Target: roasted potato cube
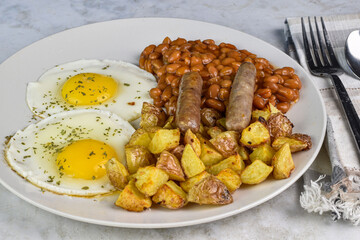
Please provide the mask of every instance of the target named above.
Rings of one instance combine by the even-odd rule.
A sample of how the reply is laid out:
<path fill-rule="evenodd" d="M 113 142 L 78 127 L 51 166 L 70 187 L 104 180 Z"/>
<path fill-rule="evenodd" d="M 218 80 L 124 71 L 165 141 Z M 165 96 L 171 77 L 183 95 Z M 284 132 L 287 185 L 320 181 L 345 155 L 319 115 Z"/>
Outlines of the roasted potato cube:
<path fill-rule="evenodd" d="M 272 114 L 267 121 L 267 127 L 268 127 L 271 138 L 271 139 L 275 139 L 282 136 L 288 136 L 292 134 L 292 130 L 293 126 L 292 122 L 284 115 L 281 113 L 274 113 L 276 114 Z"/>
<path fill-rule="evenodd" d="M 220 152 L 224 157 L 228 157 L 237 153 L 238 145 L 239 134 L 237 132 L 233 131 L 226 131 L 219 134 L 214 138 L 210 140 L 210 141 L 219 153 Z"/>
<path fill-rule="evenodd" d="M 305 150 L 311 149 L 312 145 L 311 137 L 305 134 L 296 133 L 286 137 L 279 137 L 274 140 L 272 144 L 272 145 L 275 150 L 279 150 L 285 143 L 289 143 L 290 147 L 290 149 L 292 153 L 300 151 Z"/>
<path fill-rule="evenodd" d="M 186 144 L 185 146 L 181 160 L 181 165 L 184 171 L 186 176 L 189 178 L 194 176 L 205 170 L 205 166 L 198 156 L 196 154 L 191 146 L 192 145 Z"/>
<path fill-rule="evenodd" d="M 190 129 L 188 129 L 185 134 L 184 139 L 184 143 L 187 144 L 191 145 L 191 146 L 198 157 L 201 153 L 201 148 L 200 141 L 196 136 Z"/>
<path fill-rule="evenodd" d="M 204 125 L 208 127 L 212 127 L 215 126 L 216 122 L 220 117 L 221 119 L 221 114 L 219 112 L 212 108 L 204 108 L 202 109 L 201 110 L 201 121 Z"/>
<path fill-rule="evenodd" d="M 208 167 L 217 163 L 224 159 L 224 158 L 212 145 L 208 140 L 202 139 L 201 144 L 201 153 L 200 158 L 204 165 Z"/>
<path fill-rule="evenodd" d="M 216 175 L 223 170 L 227 168 L 229 168 L 233 170 L 237 173 L 240 174 L 241 172 L 245 167 L 245 165 L 239 154 L 237 154 L 229 157 L 214 165 L 210 167 L 209 166 L 208 172 L 214 175 Z"/>
<path fill-rule="evenodd" d="M 119 190 L 122 189 L 127 185 L 128 181 L 129 172 L 128 171 L 124 165 L 114 158 L 113 158 L 109 160 L 108 161 L 105 165 L 107 175 L 111 183 L 115 188 Z"/>
<path fill-rule="evenodd" d="M 126 185 L 124 189 L 120 194 L 116 202 L 115 201 L 115 205 L 127 210 L 130 211 L 140 212 L 146 209 L 151 207 L 152 203 L 150 197 L 147 197 L 137 189 L 135 185 L 133 180 Z"/>
<path fill-rule="evenodd" d="M 164 171 L 154 166 L 146 166 L 148 167 L 139 168 L 135 176 L 135 185 L 138 189 L 141 192 L 147 196 L 153 196 L 158 190 L 161 186 L 167 182 L 169 178 L 168 174 Z"/>
<path fill-rule="evenodd" d="M 244 161 L 248 161 L 249 159 L 249 154 L 248 150 L 244 147 L 245 146 L 239 145 L 239 147 L 237 151 L 239 155 L 240 155 L 243 160 Z"/>
<path fill-rule="evenodd" d="M 133 133 L 130 139 L 128 144 L 129 146 L 134 145 L 138 145 L 146 147 L 148 147 L 148 146 L 151 141 L 150 135 L 149 134 L 145 129 L 141 128 L 139 128 Z"/>
<path fill-rule="evenodd" d="M 154 105 L 144 101 L 141 112 L 141 116 L 140 127 L 145 128 L 156 126 L 158 126 L 162 127 L 165 123 L 166 117 L 165 113 L 162 108 L 159 108 Z"/>
<path fill-rule="evenodd" d="M 171 150 L 171 153 L 176 156 L 177 159 L 181 159 L 182 157 L 183 152 L 185 147 L 184 145 L 178 145 L 178 146 Z"/>
<path fill-rule="evenodd" d="M 147 133 L 148 132 L 150 139 L 154 139 L 153 138 L 158 130 L 162 129 L 161 127 L 153 126 L 155 127 L 150 127 L 146 128 Z"/>
<path fill-rule="evenodd" d="M 170 150 L 174 148 L 179 145 L 180 139 L 180 133 L 179 129 L 160 129 L 158 130 L 157 130 L 148 147 L 148 148 L 152 154 L 158 154 L 165 150 Z"/>
<path fill-rule="evenodd" d="M 125 148 L 125 152 L 127 165 L 129 173 L 132 174 L 134 173 L 139 169 L 137 168 L 142 167 L 150 165 L 154 163 L 155 159 L 153 155 L 148 151 L 148 149 L 143 146 L 137 145 L 130 146 L 126 145 Z"/>
<path fill-rule="evenodd" d="M 187 201 L 187 194 L 183 191 L 181 187 L 180 187 L 174 182 L 170 180 L 162 186 L 152 198 L 152 199 L 155 203 L 159 204 L 164 207 L 171 209 L 178 209 L 186 205 Z"/>
<path fill-rule="evenodd" d="M 273 170 L 273 166 L 269 166 L 262 161 L 260 160 L 256 160 L 253 162 L 244 169 L 240 176 L 241 178 L 242 183 L 249 184 L 256 184 L 260 183 L 266 179 L 270 174 Z"/>
<path fill-rule="evenodd" d="M 170 116 L 169 116 L 165 123 L 165 126 L 164 124 L 163 128 L 168 129 L 173 129 L 175 128 L 174 123 L 174 119 L 175 119 L 173 115 L 172 115 Z"/>
<path fill-rule="evenodd" d="M 233 199 L 230 193 L 225 184 L 220 181 L 219 179 L 214 176 L 209 176 L 204 178 L 199 182 L 194 185 L 189 191 L 188 196 L 188 202 L 194 202 L 200 204 L 211 204 L 222 205 L 232 203 Z"/>
<path fill-rule="evenodd" d="M 270 135 L 268 130 L 261 122 L 257 121 L 251 124 L 242 131 L 242 133 L 240 141 L 243 145 L 250 148 L 254 148 L 261 145 L 265 143 L 269 143 L 270 141 Z"/>
<path fill-rule="evenodd" d="M 219 134 L 223 132 L 222 129 L 217 126 L 216 126 L 209 128 L 207 131 L 208 135 L 212 138 L 216 138 Z"/>
<path fill-rule="evenodd" d="M 186 181 L 180 183 L 181 188 L 186 192 L 190 192 L 189 191 L 194 185 L 202 180 L 202 179 L 207 177 L 211 175 L 208 172 L 204 171 L 190 178 L 186 179 Z"/>
<path fill-rule="evenodd" d="M 274 114 L 281 113 L 282 115 L 282 112 L 273 105 L 270 103 L 268 103 L 267 108 L 270 113 L 270 114 Z"/>
<path fill-rule="evenodd" d="M 274 170 L 273 175 L 275 179 L 283 179 L 288 178 L 295 167 L 292 157 L 290 149 L 289 143 L 285 143 L 275 154 L 273 157 L 272 162 L 273 167 L 274 165 Z"/>
<path fill-rule="evenodd" d="M 250 158 L 251 162 L 254 162 L 256 160 L 260 160 L 267 164 L 267 165 L 271 165 L 272 161 L 272 159 L 276 151 L 269 145 L 268 144 L 264 144 L 254 149 L 252 153 L 250 154 Z"/>
<path fill-rule="evenodd" d="M 240 176 L 233 170 L 229 168 L 226 168 L 219 172 L 216 176 L 218 179 L 224 183 L 230 192 L 233 192 L 240 187 L 241 183 L 242 183 L 241 180 Z"/>
<path fill-rule="evenodd" d="M 165 150 L 160 155 L 157 161 L 156 166 L 158 168 L 163 170 L 164 171 L 169 175 L 169 179 L 175 180 L 178 181 L 185 181 L 185 176 L 180 163 L 176 156 Z"/>
<path fill-rule="evenodd" d="M 271 114 L 269 110 L 265 109 L 266 110 L 256 110 L 252 111 L 252 120 L 255 121 L 256 121 L 261 117 L 266 120 L 270 117 Z"/>

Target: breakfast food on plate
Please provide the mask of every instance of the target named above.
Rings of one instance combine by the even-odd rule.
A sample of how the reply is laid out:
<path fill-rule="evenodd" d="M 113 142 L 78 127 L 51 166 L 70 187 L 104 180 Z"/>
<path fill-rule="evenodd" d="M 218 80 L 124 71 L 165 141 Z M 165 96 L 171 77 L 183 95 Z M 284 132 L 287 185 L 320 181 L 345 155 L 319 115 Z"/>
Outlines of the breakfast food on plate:
<path fill-rule="evenodd" d="M 148 121 L 148 119 L 157 119 L 161 110 L 149 103 L 144 103 L 143 108 L 153 110 L 147 111 L 147 119 L 141 119 L 140 126 L 146 126 L 140 128 L 132 135 L 126 148 L 136 149 L 138 150 L 126 151 L 127 168 L 131 175 L 129 177 L 122 167 L 108 169 L 112 176 L 119 176 L 120 185 L 114 178 L 111 182 L 124 189 L 120 194 L 115 204 L 129 211 L 142 211 L 149 208 L 154 204 L 171 209 L 178 209 L 190 203 L 218 205 L 228 204 L 233 201 L 232 194 L 244 184 L 251 185 L 258 184 L 266 180 L 273 173 L 273 179 L 283 179 L 289 177 L 295 165 L 292 158 L 291 145 L 293 146 L 294 151 L 305 150 L 311 147 L 311 138 L 304 134 L 294 134 L 286 129 L 292 124 L 279 110 L 270 105 L 263 110 L 256 110 L 249 114 L 252 118 L 252 122 L 241 131 L 226 130 L 226 124 L 220 124 L 219 118 L 216 122 L 217 126 L 204 126 L 201 121 L 198 133 L 192 132 L 191 128 L 187 128 L 186 132 L 180 130 L 174 122 L 174 116 L 168 116 L 167 121 Z M 271 122 L 273 118 L 279 119 L 280 126 L 285 122 L 287 127 L 282 128 Z M 270 129 L 275 129 L 279 136 L 271 139 Z M 125 187 L 122 180 L 127 176 L 128 183 Z M 200 118 L 200 105 L 195 110 Z M 270 126 L 263 116 L 267 116 L 270 121 Z M 180 106 L 183 103 L 187 101 L 179 101 Z M 186 73 L 182 79 L 188 78 Z M 280 114 L 286 121 L 279 117 Z M 180 110 L 178 114 L 184 114 Z M 117 175 L 114 171 L 119 171 Z M 251 104 L 247 107 L 252 108 Z"/>
<path fill-rule="evenodd" d="M 125 164 L 125 153 L 124 149 L 134 131 L 133 127 L 126 121 L 116 115 L 106 111 L 94 110 L 75 110 L 52 115 L 15 133 L 6 144 L 5 157 L 10 167 L 22 177 L 38 187 L 56 193 L 77 196 L 94 196 L 108 193 L 124 186 L 124 173 L 117 175 L 118 184 L 111 184 L 106 174 L 105 165 L 110 159 L 112 164 L 120 163 Z M 116 170 L 107 173 L 114 176 L 114 171 L 126 172 L 117 166 Z"/>
<path fill-rule="evenodd" d="M 146 47 L 140 55 L 139 67 L 155 75 L 157 79 L 157 86 L 150 90 L 150 95 L 153 100 L 155 105 L 159 107 L 165 107 L 169 115 L 174 115 L 176 110 L 176 105 L 179 94 L 180 79 L 186 72 L 198 72 L 203 79 L 201 108 L 211 108 L 215 109 L 221 113 L 224 113 L 229 100 L 231 86 L 236 73 L 242 62 L 249 62 L 254 64 L 256 69 L 256 77 L 255 90 L 253 100 L 253 106 L 258 109 L 263 109 L 270 103 L 278 108 L 281 112 L 285 113 L 290 109 L 291 105 L 298 101 L 299 97 L 299 92 L 302 86 L 300 79 L 291 67 L 284 67 L 276 69 L 267 59 L 260 57 L 244 49 L 240 50 L 236 48 L 233 44 L 225 43 L 216 44 L 214 40 L 210 39 L 202 40 L 187 40 L 183 38 L 172 40 L 167 36 L 160 45 L 152 44 Z"/>
<path fill-rule="evenodd" d="M 34 114 L 43 118 L 47 117 L 56 113 L 77 109 L 97 109 L 110 111 L 117 114 L 127 121 L 135 120 L 140 117 L 140 112 L 142 107 L 142 103 L 151 99 L 149 96 L 148 91 L 156 85 L 155 79 L 152 75 L 132 64 L 119 61 L 105 60 L 80 60 L 59 65 L 47 71 L 41 76 L 37 82 L 29 82 L 27 89 L 27 102 L 29 107 Z"/>

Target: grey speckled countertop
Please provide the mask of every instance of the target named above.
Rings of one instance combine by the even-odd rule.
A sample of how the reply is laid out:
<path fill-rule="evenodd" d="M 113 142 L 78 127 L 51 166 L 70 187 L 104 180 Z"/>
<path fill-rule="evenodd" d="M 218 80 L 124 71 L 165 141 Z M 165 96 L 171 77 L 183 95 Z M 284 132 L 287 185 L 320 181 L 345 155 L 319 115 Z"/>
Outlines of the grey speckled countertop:
<path fill-rule="evenodd" d="M 60 0 L 56 1 L 40 0 L 0 0 L 0 63 L 24 47 L 40 39 L 63 30 L 91 23 L 115 19 L 141 17 L 171 17 L 184 18 L 215 23 L 237 29 L 264 40 L 284 51 L 283 23 L 286 16 L 323 15 L 352 13 L 359 9 L 359 0 L 353 0 L 299 0 L 289 1 L 283 0 L 245 1 L 223 0 L 194 1 L 186 0 L 179 1 L 153 0 L 144 1 L 104 0 Z M 322 216 L 305 212 L 299 205 L 299 195 L 302 188 L 302 178 L 288 189 L 276 197 L 257 207 L 232 217 L 206 224 L 170 229 L 133 229 L 106 227 L 79 222 L 54 215 L 31 205 L 17 197 L 0 185 L 0 239 L 144 239 L 175 239 L 179 240 L 186 239 L 358 239 L 360 229 L 344 222 L 333 223 L 328 216 Z M 321 153 L 319 158 L 325 155 Z"/>

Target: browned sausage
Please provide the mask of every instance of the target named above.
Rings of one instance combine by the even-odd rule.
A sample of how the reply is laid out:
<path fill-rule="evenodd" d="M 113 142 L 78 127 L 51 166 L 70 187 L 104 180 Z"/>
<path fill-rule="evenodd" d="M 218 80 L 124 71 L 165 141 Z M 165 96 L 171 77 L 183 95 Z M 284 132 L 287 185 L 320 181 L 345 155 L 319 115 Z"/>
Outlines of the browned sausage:
<path fill-rule="evenodd" d="M 233 130 L 241 132 L 245 128 L 249 125 L 251 119 L 251 115 L 254 93 L 255 84 L 256 70 L 254 64 L 247 62 L 243 62 L 240 66 L 233 81 L 228 104 L 226 112 L 226 126 L 227 130 Z"/>
<path fill-rule="evenodd" d="M 198 72 L 190 72 L 184 74 L 181 80 L 177 105 L 177 109 L 175 119 L 176 126 L 184 133 L 189 129 L 195 133 L 199 131 L 200 125 L 200 114 L 201 94 L 203 82 L 202 78 Z"/>

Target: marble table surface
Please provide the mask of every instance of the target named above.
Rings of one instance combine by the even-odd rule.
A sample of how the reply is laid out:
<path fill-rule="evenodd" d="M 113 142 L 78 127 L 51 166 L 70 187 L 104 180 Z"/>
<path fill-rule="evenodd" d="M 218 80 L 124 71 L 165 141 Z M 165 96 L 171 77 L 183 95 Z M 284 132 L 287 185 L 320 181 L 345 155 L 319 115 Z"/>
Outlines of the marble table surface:
<path fill-rule="evenodd" d="M 244 32 L 264 40 L 284 51 L 283 24 L 285 17 L 292 16 L 341 14 L 352 13 L 359 9 L 359 0 L 296 0 L 292 1 L 282 0 L 266 0 L 262 1 L 242 0 L 213 0 L 201 1 L 181 0 L 177 1 L 163 0 L 132 1 L 120 0 L 60 0 L 56 1 L 42 0 L 0 0 L 0 62 L 2 62 L 20 49 L 40 39 L 63 30 L 91 23 L 123 18 L 146 17 L 171 17 L 184 18 L 209 22 L 227 26 Z M 263 204 L 240 214 L 210 223 L 187 227 L 167 229 L 132 229 L 101 226 L 80 222 L 58 216 L 35 207 L 19 198 L 0 185 L 0 239 L 158 239 L 250 239 L 358 239 L 360 229 L 344 221 L 333 222 L 328 215 L 309 214 L 300 207 L 299 198 L 303 182 L 300 178 L 296 183 L 279 195 Z M 327 161 L 326 153 L 322 152 L 316 161 Z"/>

